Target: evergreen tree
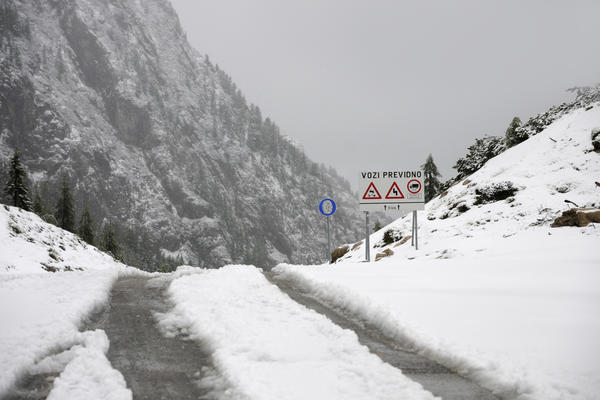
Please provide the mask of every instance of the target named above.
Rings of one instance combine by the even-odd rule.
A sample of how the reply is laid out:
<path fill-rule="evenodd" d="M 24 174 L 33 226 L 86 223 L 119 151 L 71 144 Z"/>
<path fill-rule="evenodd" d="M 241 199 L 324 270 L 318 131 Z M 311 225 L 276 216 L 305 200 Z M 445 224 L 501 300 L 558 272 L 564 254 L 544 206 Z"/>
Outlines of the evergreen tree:
<path fill-rule="evenodd" d="M 454 167 L 458 173 L 455 181 L 457 181 L 477 171 L 490 159 L 496 156 L 506 150 L 506 143 L 504 139 L 500 137 L 490 136 L 492 137 L 487 136 L 476 140 L 474 144 L 468 147 L 468 153 L 457 161 Z"/>
<path fill-rule="evenodd" d="M 441 176 L 431 154 L 427 158 L 425 163 L 422 166 L 424 172 L 425 180 L 424 188 L 425 198 L 425 202 L 429 201 L 436 196 L 439 192 L 441 187 L 441 181 L 437 178 L 441 177 Z"/>
<path fill-rule="evenodd" d="M 382 227 L 381 222 L 378 220 L 376 220 L 376 221 L 373 228 L 373 232 L 375 232 L 379 231 Z"/>
<path fill-rule="evenodd" d="M 528 138 L 528 135 L 524 132 L 522 130 L 518 129 L 521 125 L 521 121 L 519 117 L 514 117 L 506 131 L 505 136 L 506 144 L 510 147 L 520 143 Z"/>
<path fill-rule="evenodd" d="M 4 190 L 11 200 L 13 206 L 22 208 L 27 211 L 31 211 L 31 202 L 26 184 L 27 178 L 27 174 L 20 160 L 20 152 L 16 149 L 9 163 L 9 177 Z"/>
<path fill-rule="evenodd" d="M 75 227 L 75 222 L 73 200 L 69 184 L 69 180 L 67 175 L 64 175 L 62 179 L 62 187 L 56 207 L 56 218 L 59 227 L 74 233 Z"/>
<path fill-rule="evenodd" d="M 94 224 L 88 208 L 86 204 L 82 213 L 79 223 L 78 235 L 86 242 L 91 245 L 94 245 L 95 238 L 94 237 Z"/>
<path fill-rule="evenodd" d="M 121 254 L 120 246 L 118 245 L 115 231 L 114 227 L 112 223 L 107 223 L 104 227 L 101 238 L 100 249 L 106 252 L 111 254 L 115 259 L 120 259 L 120 252 Z"/>
<path fill-rule="evenodd" d="M 46 212 L 45 213 L 45 208 L 40 195 L 39 190 L 36 190 L 33 205 L 33 212 L 37 214 L 38 216 L 43 217 Z"/>

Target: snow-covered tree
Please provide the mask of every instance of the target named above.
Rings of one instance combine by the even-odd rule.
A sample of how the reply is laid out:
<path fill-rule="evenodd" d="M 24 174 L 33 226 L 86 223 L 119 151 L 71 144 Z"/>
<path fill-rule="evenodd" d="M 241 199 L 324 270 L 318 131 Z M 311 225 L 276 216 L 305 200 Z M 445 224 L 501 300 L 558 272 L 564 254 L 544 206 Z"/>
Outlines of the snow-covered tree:
<path fill-rule="evenodd" d="M 75 222 L 73 200 L 69 184 L 69 180 L 67 175 L 64 175 L 62 179 L 62 187 L 56 207 L 56 218 L 59 227 L 74 233 L 75 227 Z"/>
<path fill-rule="evenodd" d="M 424 189 L 425 198 L 425 202 L 429 201 L 439 193 L 441 185 L 439 178 L 441 176 L 431 154 L 427 158 L 425 163 L 421 166 L 423 170 L 425 178 Z"/>
<path fill-rule="evenodd" d="M 476 139 L 476 143 L 468 148 L 468 153 L 457 161 L 454 167 L 458 173 L 456 179 L 458 180 L 470 175 L 478 170 L 490 159 L 501 153 L 506 149 L 506 145 L 502 137 L 487 136 L 483 138 Z"/>
<path fill-rule="evenodd" d="M 521 126 L 521 121 L 519 117 L 514 117 L 511 122 L 505 133 L 505 138 L 507 146 L 511 147 L 522 142 L 528 138 L 528 134 L 521 129 L 517 129 Z"/>
<path fill-rule="evenodd" d="M 33 205 L 33 209 L 32 211 L 42 218 L 45 213 L 45 207 L 43 203 L 38 189 L 37 191 L 36 189 L 35 193 Z"/>
<path fill-rule="evenodd" d="M 377 219 L 375 222 L 373 229 L 373 232 L 375 232 L 379 231 L 382 227 L 381 222 Z"/>
<path fill-rule="evenodd" d="M 115 258 L 120 259 L 121 254 L 121 250 L 118 244 L 114 227 L 112 223 L 107 223 L 104 227 L 101 238 L 100 249 L 111 254 Z"/>
<path fill-rule="evenodd" d="M 87 205 L 85 205 L 79 223 L 78 234 L 83 240 L 89 244 L 94 245 L 95 238 L 94 237 L 94 224 Z"/>
<path fill-rule="evenodd" d="M 4 190 L 11 200 L 13 206 L 22 208 L 27 211 L 31 211 L 31 202 L 26 184 L 27 178 L 27 174 L 20 160 L 20 152 L 16 149 L 9 163 L 9 176 Z"/>

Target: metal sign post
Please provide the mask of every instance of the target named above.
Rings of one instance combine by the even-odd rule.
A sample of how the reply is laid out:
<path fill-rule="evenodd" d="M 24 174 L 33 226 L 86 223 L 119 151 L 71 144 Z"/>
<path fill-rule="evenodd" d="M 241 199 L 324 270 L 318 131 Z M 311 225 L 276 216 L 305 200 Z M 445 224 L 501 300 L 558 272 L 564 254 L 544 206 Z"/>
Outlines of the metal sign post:
<path fill-rule="evenodd" d="M 327 222 L 327 234 L 328 248 L 328 252 L 329 258 L 331 255 L 331 244 L 330 229 L 330 225 L 329 216 L 326 216 Z"/>
<path fill-rule="evenodd" d="M 366 234 L 365 247 L 365 256 L 366 262 L 370 262 L 370 240 L 369 219 L 369 212 L 367 211 L 365 212 L 366 218 L 366 226 L 365 224 L 366 229 L 365 234 Z"/>
<path fill-rule="evenodd" d="M 411 246 L 414 246 L 415 234 L 415 220 L 414 215 L 415 211 L 414 210 L 412 214 L 411 225 Z"/>
<path fill-rule="evenodd" d="M 329 198 L 324 198 L 319 204 L 319 210 L 322 215 L 326 216 L 327 222 L 327 260 L 331 260 L 331 242 L 330 225 L 329 216 L 333 215 L 336 210 L 336 205 L 334 201 Z"/>
<path fill-rule="evenodd" d="M 415 210 L 412 215 L 412 226 L 411 245 L 413 245 L 417 251 L 418 249 L 418 228 L 417 215 L 417 211 Z"/>

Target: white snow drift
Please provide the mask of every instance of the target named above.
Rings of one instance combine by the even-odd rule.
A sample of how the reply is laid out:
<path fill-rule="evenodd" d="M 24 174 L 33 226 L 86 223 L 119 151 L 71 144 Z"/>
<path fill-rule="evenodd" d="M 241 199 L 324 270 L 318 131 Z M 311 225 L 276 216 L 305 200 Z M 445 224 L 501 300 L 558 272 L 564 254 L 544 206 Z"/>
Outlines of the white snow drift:
<path fill-rule="evenodd" d="M 410 234 L 410 217 L 401 218 L 371 236 L 372 255 L 388 248 L 395 253 L 375 263 L 357 263 L 364 259 L 364 243 L 351 251 L 338 264 L 310 267 L 281 265 L 276 268 L 280 279 L 286 279 L 307 290 L 323 301 L 357 318 L 370 322 L 392 337 L 411 345 L 415 349 L 472 378 L 496 392 L 510 398 L 533 399 L 596 399 L 600 394 L 600 343 L 600 231 L 599 226 L 550 228 L 550 223 L 568 206 L 565 199 L 583 206 L 600 206 L 600 190 L 593 182 L 600 180 L 600 154 L 591 151 L 590 131 L 600 125 L 600 105 L 592 108 L 578 109 L 556 121 L 542 132 L 491 160 L 480 170 L 429 203 L 424 212 L 419 212 L 421 248 L 417 251 L 401 240 L 386 246 L 381 240 L 388 228 L 405 238 Z M 509 199 L 476 205 L 477 190 L 509 180 L 519 190 Z"/>
<path fill-rule="evenodd" d="M 44 222 L 34 214 L 3 205 L 0 209 L 0 320 L 2 325 L 0 336 L 0 397 L 24 374 L 42 371 L 60 373 L 49 398 L 87 399 L 91 398 L 130 399 L 132 394 L 126 387 L 122 375 L 111 367 L 104 354 L 108 348 L 108 341 L 103 331 L 79 332 L 79 325 L 83 318 L 106 303 L 112 285 L 119 273 L 131 270 L 91 246 L 87 245 L 74 235 Z"/>

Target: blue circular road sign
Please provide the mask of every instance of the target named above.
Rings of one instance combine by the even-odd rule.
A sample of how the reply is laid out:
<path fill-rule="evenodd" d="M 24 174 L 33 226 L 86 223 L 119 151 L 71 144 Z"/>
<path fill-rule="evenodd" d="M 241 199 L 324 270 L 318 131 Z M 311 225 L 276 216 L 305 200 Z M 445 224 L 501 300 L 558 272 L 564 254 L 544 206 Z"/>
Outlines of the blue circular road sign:
<path fill-rule="evenodd" d="M 336 210 L 336 206 L 335 202 L 331 199 L 330 198 L 326 198 L 321 201 L 319 205 L 319 209 L 320 213 L 326 216 L 329 216 L 333 214 Z"/>

